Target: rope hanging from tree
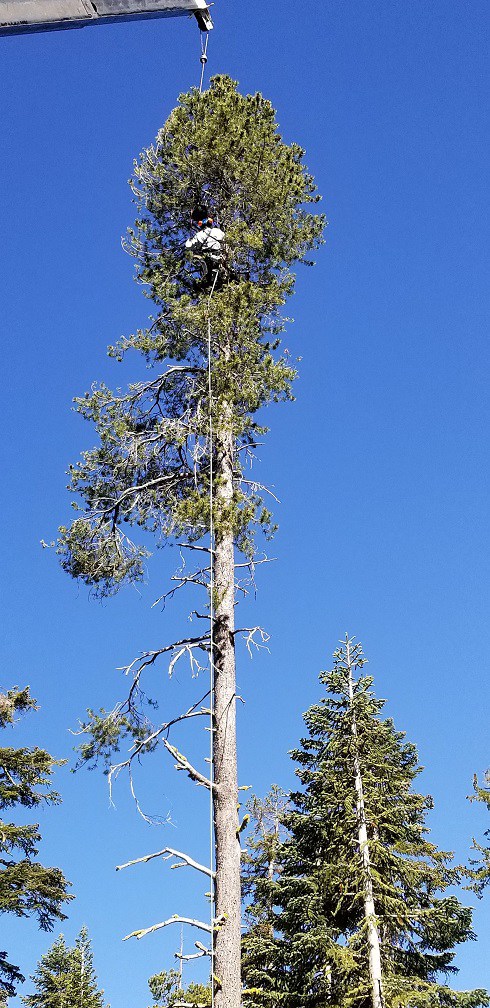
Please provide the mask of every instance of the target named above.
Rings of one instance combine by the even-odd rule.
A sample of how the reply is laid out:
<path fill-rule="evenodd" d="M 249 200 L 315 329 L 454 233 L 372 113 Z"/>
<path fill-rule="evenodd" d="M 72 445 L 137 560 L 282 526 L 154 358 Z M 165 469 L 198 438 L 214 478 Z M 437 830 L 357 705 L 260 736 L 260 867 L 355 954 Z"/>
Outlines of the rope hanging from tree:
<path fill-rule="evenodd" d="M 211 875 L 210 896 L 211 939 L 210 947 L 211 959 L 211 1008 L 214 1008 L 214 928 L 215 906 L 213 885 L 215 856 L 214 842 L 213 774 L 214 734 L 214 519 L 213 515 L 214 501 L 214 493 L 213 482 L 214 476 L 213 465 L 214 438 L 212 408 L 212 349 L 211 326 L 211 304 L 218 276 L 218 270 L 216 268 L 212 287 L 208 296 L 207 335 L 207 361 L 209 417 L 209 476 L 210 530 L 210 641 L 210 773 L 211 786 L 209 790 L 210 800 L 209 825 L 210 855 L 210 871 Z"/>
<path fill-rule="evenodd" d="M 210 603 L 210 648 L 209 653 L 210 675 L 210 767 L 211 785 L 213 781 L 214 728 L 214 514 L 214 489 L 213 485 L 214 439 L 212 405 L 212 346 L 211 323 L 211 306 L 220 268 L 215 268 L 213 281 L 207 300 L 207 368 L 209 423 L 209 505 L 210 581 L 209 585 Z M 209 864 L 211 881 L 210 888 L 210 921 L 211 931 L 210 954 L 211 1008 L 214 1008 L 214 941 L 215 903 L 213 885 L 213 875 L 215 862 L 213 788 L 209 789 L 210 798 L 209 819 Z M 200 36 L 201 46 L 200 62 L 201 66 L 199 93 L 202 94 L 205 70 L 208 59 L 207 52 L 209 36 L 201 32 Z"/>

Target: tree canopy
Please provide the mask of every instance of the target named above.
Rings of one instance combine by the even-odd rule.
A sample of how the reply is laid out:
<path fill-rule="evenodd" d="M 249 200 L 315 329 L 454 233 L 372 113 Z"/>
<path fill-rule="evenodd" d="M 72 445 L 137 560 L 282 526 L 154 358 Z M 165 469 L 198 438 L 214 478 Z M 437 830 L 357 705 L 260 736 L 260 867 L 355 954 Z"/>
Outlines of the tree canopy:
<path fill-rule="evenodd" d="M 29 1008 L 104 1008 L 103 991 L 99 989 L 93 962 L 93 955 L 87 929 L 83 927 L 73 947 L 67 947 L 64 937 L 60 935 L 40 961 L 31 979 L 34 985 L 34 992 L 22 998 L 23 1003 Z"/>
<path fill-rule="evenodd" d="M 231 529 L 236 543 L 250 555 L 256 527 L 271 530 L 271 517 L 255 484 L 244 477 L 244 462 L 264 428 L 256 413 L 270 402 L 290 397 L 295 371 L 286 353 L 277 353 L 284 320 L 280 311 L 294 286 L 293 264 L 307 261 L 308 252 L 320 244 L 325 219 L 308 208 L 319 199 L 311 176 L 303 165 L 304 151 L 296 144 L 286 144 L 280 136 L 273 107 L 259 94 L 242 96 L 231 78 L 217 75 L 203 94 L 194 89 L 184 94 L 158 135 L 156 144 L 145 150 L 135 164 L 133 189 L 140 214 L 126 242 L 137 262 L 137 277 L 156 308 L 149 325 L 108 349 L 119 360 L 131 349 L 138 350 L 153 365 L 167 364 L 152 380 L 131 385 L 126 393 L 116 394 L 102 384 L 75 401 L 77 410 L 95 425 L 100 443 L 70 469 L 70 486 L 84 503 L 71 526 L 62 528 L 59 548 L 65 570 L 105 593 L 142 576 L 148 541 L 129 539 L 129 528 L 141 528 L 165 538 L 183 535 L 193 542 L 209 531 L 209 411 L 207 372 L 209 301 L 196 284 L 193 263 L 186 259 L 184 248 L 195 204 L 205 202 L 225 233 L 229 268 L 229 281 L 213 293 L 211 342 L 213 395 L 212 420 L 215 431 L 222 425 L 226 402 L 237 453 L 234 460 L 234 499 L 220 508 L 216 502 L 215 529 Z"/>
<path fill-rule="evenodd" d="M 256 973 L 252 1004 L 331 1004 L 341 1008 L 368 1008 L 371 1004 L 364 904 L 365 876 L 358 838 L 358 804 L 355 786 L 355 760 L 359 761 L 362 779 L 375 911 L 381 942 L 384 1002 L 390 1008 L 406 1005 L 472 1008 L 490 1003 L 486 991 L 455 992 L 443 980 L 457 971 L 454 962 L 456 945 L 473 938 L 470 909 L 461 904 L 452 890 L 462 877 L 449 852 L 442 851 L 429 839 L 426 819 L 433 801 L 413 788 L 420 769 L 416 748 L 396 729 L 392 719 L 380 717 L 385 701 L 375 697 L 372 678 L 362 674 L 363 654 L 358 649 L 356 663 L 359 674 L 353 685 L 353 704 L 349 696 L 345 649 L 335 652 L 333 669 L 319 677 L 327 693 L 304 714 L 307 734 L 292 754 L 302 788 L 291 795 L 292 808 L 283 818 L 288 832 L 269 882 L 273 937 L 268 959 Z M 263 875 L 257 890 L 259 900 L 265 900 Z M 352 733 L 352 719 L 355 711 L 357 734 Z"/>
<path fill-rule="evenodd" d="M 20 917 L 34 916 L 43 930 L 51 930 L 56 919 L 64 919 L 63 906 L 72 896 L 67 893 L 68 884 L 60 868 L 45 868 L 37 859 L 38 847 L 41 837 L 37 824 L 19 825 L 2 819 L 0 826 L 0 913 L 10 913 Z M 3 816 L 5 812 L 18 806 L 27 809 L 33 809 L 43 804 L 57 804 L 61 799 L 51 785 L 52 769 L 63 764 L 41 748 L 17 748 L 5 746 L 0 748 L 0 807 Z M 15 716 L 37 708 L 27 686 L 24 690 L 12 689 L 0 695 L 0 727 L 4 729 L 14 724 Z M 15 984 L 24 979 L 17 967 L 8 962 L 6 951 L 0 954 L 0 994 L 12 996 L 15 992 Z"/>

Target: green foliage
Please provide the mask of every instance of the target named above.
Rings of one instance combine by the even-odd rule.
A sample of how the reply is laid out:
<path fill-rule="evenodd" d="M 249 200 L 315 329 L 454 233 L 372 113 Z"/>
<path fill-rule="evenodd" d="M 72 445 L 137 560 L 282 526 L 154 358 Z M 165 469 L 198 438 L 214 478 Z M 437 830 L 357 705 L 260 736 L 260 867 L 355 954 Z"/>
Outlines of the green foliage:
<path fill-rule="evenodd" d="M 67 894 L 67 882 L 59 868 L 45 868 L 36 859 L 41 838 L 37 824 L 19 825 L 1 820 L 0 828 L 0 913 L 12 913 L 19 917 L 34 916 L 43 930 L 50 930 L 55 919 L 64 919 L 63 904 L 72 897 Z M 62 765 L 63 761 L 56 761 L 43 749 L 0 747 L 0 807 L 2 811 L 18 806 L 31 809 L 43 804 L 57 804 L 60 800 L 58 793 L 52 789 L 50 782 L 54 766 Z M 14 689 L 0 695 L 0 727 L 4 728 L 14 723 L 15 716 L 36 708 L 36 704 L 26 687 L 21 691 Z M 24 979 L 16 967 L 8 962 L 5 953 L 0 953 L 0 996 L 13 995 L 15 984 Z"/>
<path fill-rule="evenodd" d="M 198 1007 L 209 1008 L 212 1000 L 210 987 L 199 983 L 192 983 L 183 989 L 181 985 L 181 973 L 176 970 L 163 971 L 151 977 L 148 982 L 153 1001 L 159 1008 L 165 1008 L 181 1002 Z"/>
<path fill-rule="evenodd" d="M 472 883 L 470 887 L 478 896 L 482 896 L 484 890 L 490 883 L 490 845 L 481 845 L 475 839 L 473 843 L 473 848 L 477 851 L 479 856 L 471 861 L 472 868 L 468 870 L 468 875 L 472 879 Z M 473 783 L 474 793 L 470 798 L 471 801 L 477 801 L 483 803 L 490 812 L 490 770 L 485 773 L 484 783 L 480 784 L 476 775 L 474 776 Z M 485 831 L 485 837 L 490 840 L 490 830 Z"/>
<path fill-rule="evenodd" d="M 143 152 L 135 166 L 133 188 L 140 216 L 129 233 L 128 247 L 137 260 L 137 276 L 157 308 L 151 324 L 108 350 L 118 360 L 130 349 L 137 349 L 157 371 L 156 378 L 131 385 L 126 393 L 114 393 L 102 384 L 75 401 L 78 412 L 95 425 L 100 443 L 70 469 L 70 488 L 83 500 L 73 524 L 60 530 L 59 550 L 63 567 L 102 594 L 117 590 L 122 583 L 142 578 L 147 550 L 145 541 L 135 544 L 122 529 L 134 527 L 153 533 L 160 540 L 180 536 L 193 543 L 209 531 L 210 418 L 215 436 L 228 429 L 236 446 L 233 502 L 225 507 L 215 496 L 214 525 L 217 537 L 231 531 L 238 547 L 252 556 L 255 529 L 272 532 L 271 518 L 255 485 L 244 479 L 244 462 L 265 429 L 256 416 L 268 403 L 290 398 L 295 372 L 286 354 L 277 351 L 285 320 L 280 312 L 295 283 L 291 267 L 320 244 L 325 219 L 309 210 L 318 200 L 313 180 L 304 166 L 302 148 L 281 140 L 272 106 L 261 95 L 241 96 L 233 80 L 219 75 L 202 95 L 195 89 L 183 95 L 152 146 Z M 210 310 L 208 295 L 196 281 L 195 261 L 183 251 L 194 205 L 205 202 L 226 233 L 228 276 L 222 287 L 214 291 Z M 210 334 L 212 362 L 212 406 L 208 398 L 207 353 Z"/>
<path fill-rule="evenodd" d="M 41 959 L 36 971 L 32 977 L 35 989 L 33 993 L 22 998 L 23 1003 L 30 1008 L 104 1008 L 103 999 L 103 991 L 99 990 L 93 963 L 91 945 L 86 927 L 82 929 L 73 948 L 67 947 L 62 934 Z"/>
<path fill-rule="evenodd" d="M 447 891 L 461 880 L 461 870 L 451 866 L 451 854 L 440 850 L 429 840 L 426 816 L 433 802 L 412 788 L 420 770 L 416 748 L 395 728 L 392 720 L 380 717 L 385 702 L 374 695 L 371 678 L 362 674 L 363 652 L 358 644 L 353 651 L 359 676 L 354 685 L 353 710 L 350 703 L 345 648 L 336 652 L 332 671 L 319 676 L 327 692 L 304 716 L 308 734 L 292 754 L 303 789 L 291 795 L 292 807 L 283 822 L 289 833 L 276 856 L 275 872 L 269 883 L 269 900 L 274 912 L 266 974 L 269 994 L 252 999 L 256 1005 L 334 1005 L 338 1008 L 369 1008 L 371 1002 L 364 906 L 364 873 L 358 839 L 358 819 L 354 764 L 359 759 L 363 786 L 374 900 L 381 945 L 386 1008 L 459 1006 L 467 1008 L 490 1004 L 486 991 L 454 992 L 440 980 L 454 972 L 455 946 L 474 937 L 471 927 L 471 911 Z M 260 909 L 268 895 L 263 867 L 255 901 Z M 357 737 L 351 731 L 355 712 Z"/>
<path fill-rule="evenodd" d="M 242 889 L 244 898 L 247 902 L 245 914 L 245 931 L 242 944 L 242 973 L 245 987 L 243 992 L 244 1004 L 251 1007 L 255 1005 L 266 1006 L 279 1004 L 288 988 L 287 955 L 286 945 L 279 935 L 278 909 L 275 903 L 282 866 L 281 861 L 282 848 L 287 836 L 284 823 L 289 806 L 289 797 L 278 785 L 274 785 L 262 801 L 254 795 L 248 803 L 252 827 L 242 859 Z"/>

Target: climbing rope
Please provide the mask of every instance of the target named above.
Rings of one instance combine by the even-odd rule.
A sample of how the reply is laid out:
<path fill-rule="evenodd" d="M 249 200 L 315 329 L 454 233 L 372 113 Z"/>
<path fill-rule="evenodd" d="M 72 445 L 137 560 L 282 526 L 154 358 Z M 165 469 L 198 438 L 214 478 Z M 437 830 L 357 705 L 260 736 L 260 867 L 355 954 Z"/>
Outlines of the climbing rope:
<path fill-rule="evenodd" d="M 209 418 L 209 491 L 210 513 L 210 581 L 209 585 L 210 595 L 210 705 L 210 813 L 209 817 L 210 861 L 211 880 L 210 885 L 211 961 L 211 1008 L 214 1008 L 214 929 L 215 909 L 214 886 L 215 851 L 214 836 L 213 773 L 214 739 L 214 562 L 214 489 L 213 485 L 214 477 L 214 438 L 212 408 L 212 349 L 211 326 L 211 303 L 218 277 L 218 269 L 216 269 L 212 286 L 208 297 L 207 308 L 207 366 L 208 388 Z"/>
<path fill-rule="evenodd" d="M 214 279 L 207 300 L 207 385 L 209 409 L 208 434 L 209 446 L 209 499 L 210 517 L 209 521 L 210 545 L 210 577 L 209 581 L 210 607 L 210 643 L 209 650 L 210 684 L 209 694 L 210 704 L 210 739 L 209 764 L 210 768 L 209 839 L 210 894 L 210 926 L 211 930 L 210 955 L 211 1008 L 214 1008 L 215 999 L 214 984 L 215 895 L 214 891 L 215 879 L 214 803 L 213 798 L 214 768 L 213 760 L 214 754 L 214 582 L 214 447 L 214 438 L 212 408 L 212 346 L 211 323 L 211 304 L 218 277 L 219 269 L 214 270 Z M 205 70 L 207 62 L 208 34 L 201 32 L 200 37 L 201 44 L 199 93 L 202 94 Z"/>
<path fill-rule="evenodd" d="M 213 467 L 214 455 L 214 439 L 212 409 L 212 349 L 211 326 L 211 304 L 218 277 L 218 269 L 215 269 L 213 283 L 207 299 L 207 372 L 209 415 L 208 437 L 209 441 L 209 496 L 210 518 L 210 579 L 209 583 L 210 603 L 210 645 L 209 654 L 210 676 L 210 688 L 209 692 L 210 702 L 210 772 L 209 843 L 210 875 L 210 923 L 211 931 L 210 954 L 211 1008 L 214 1008 L 214 946 L 215 900 L 214 888 L 215 878 L 214 807 L 213 798 L 214 758 L 214 517 L 213 513 L 214 507 L 214 471 Z M 201 66 L 199 93 L 202 95 L 205 70 L 208 59 L 207 52 L 209 35 L 201 32 L 200 36 L 201 46 L 200 62 Z"/>

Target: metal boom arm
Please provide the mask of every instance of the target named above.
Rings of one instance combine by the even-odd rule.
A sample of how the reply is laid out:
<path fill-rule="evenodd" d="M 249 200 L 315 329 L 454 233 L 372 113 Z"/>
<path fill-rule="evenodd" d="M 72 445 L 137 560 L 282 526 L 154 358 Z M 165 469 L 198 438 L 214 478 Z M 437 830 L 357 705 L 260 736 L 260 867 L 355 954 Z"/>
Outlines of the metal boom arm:
<path fill-rule="evenodd" d="M 0 35 L 25 33 L 81 27 L 93 24 L 171 16 L 194 15 L 202 31 L 210 31 L 213 26 L 206 0 L 0 0 Z"/>

